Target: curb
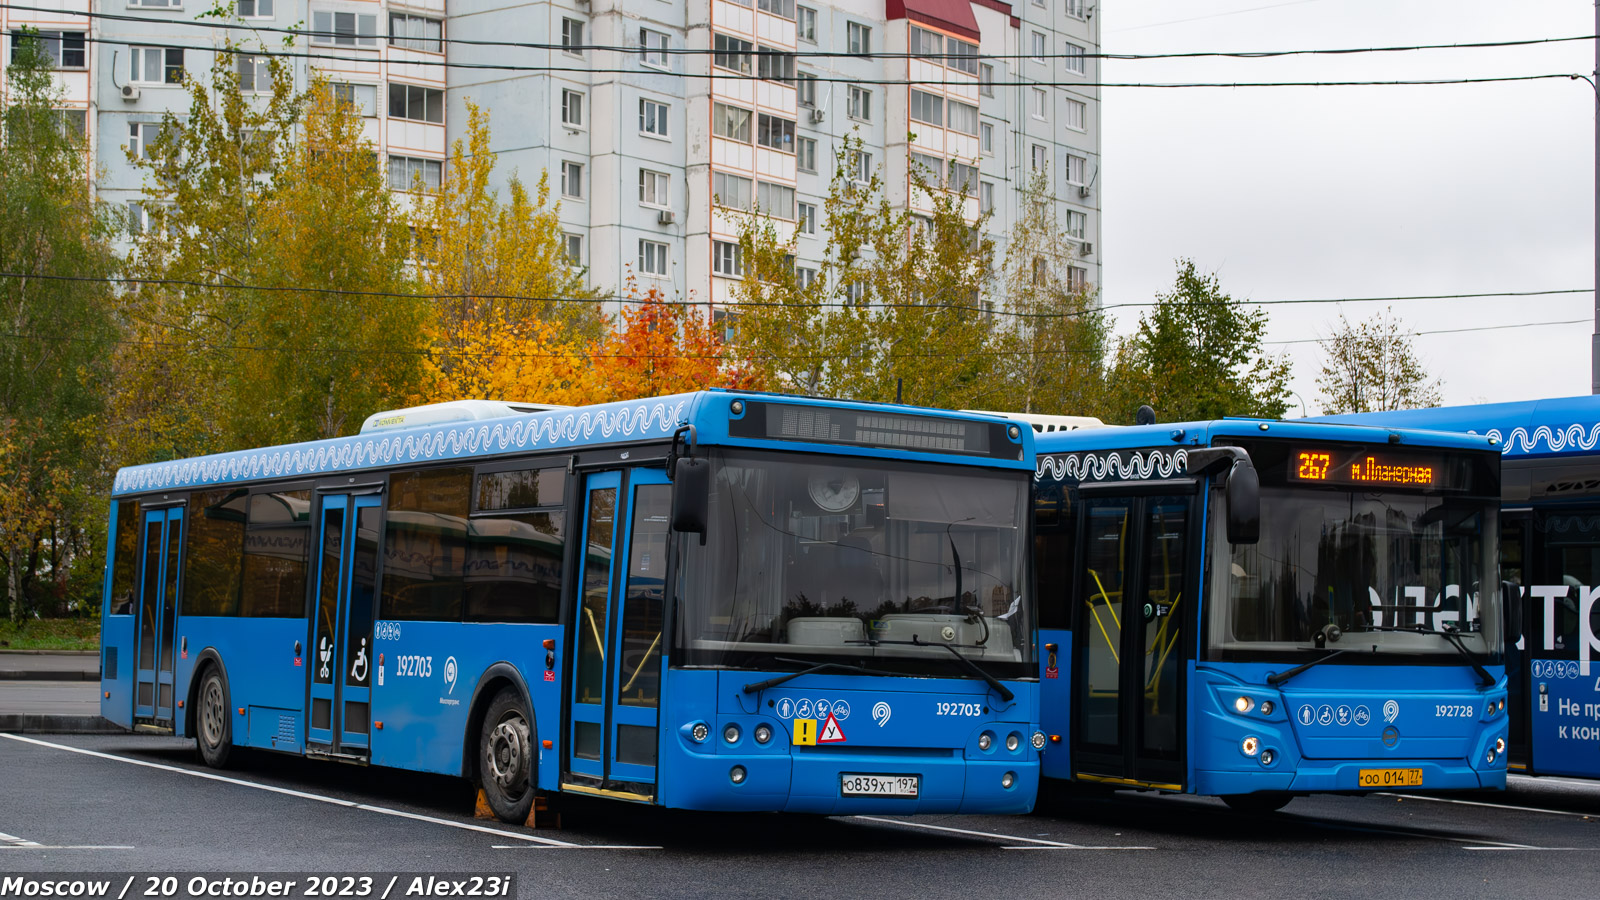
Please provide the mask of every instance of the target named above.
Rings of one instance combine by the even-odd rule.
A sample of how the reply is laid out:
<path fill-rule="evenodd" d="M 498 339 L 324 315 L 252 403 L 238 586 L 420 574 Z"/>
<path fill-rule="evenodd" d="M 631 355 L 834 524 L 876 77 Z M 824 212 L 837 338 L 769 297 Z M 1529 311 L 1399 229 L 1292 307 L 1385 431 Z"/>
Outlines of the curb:
<path fill-rule="evenodd" d="M 45 650 L 23 649 L 0 649 L 0 658 L 10 655 L 17 655 L 21 656 L 32 655 L 73 656 L 98 656 L 101 652 L 97 650 Z"/>
<path fill-rule="evenodd" d="M 98 682 L 101 674 L 97 671 L 77 670 L 46 670 L 0 669 L 0 681 L 14 681 L 18 680 L 29 681 Z"/>
<path fill-rule="evenodd" d="M 65 734 L 117 734 L 128 733 L 126 729 L 111 722 L 100 716 L 39 714 L 0 714 L 0 733 Z"/>

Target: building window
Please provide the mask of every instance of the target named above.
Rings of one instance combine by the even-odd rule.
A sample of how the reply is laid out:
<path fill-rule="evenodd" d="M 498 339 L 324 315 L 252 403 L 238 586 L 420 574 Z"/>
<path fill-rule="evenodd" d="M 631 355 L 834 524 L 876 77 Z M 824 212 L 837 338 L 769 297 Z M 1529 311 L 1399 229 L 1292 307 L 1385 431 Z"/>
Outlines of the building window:
<path fill-rule="evenodd" d="M 11 62 L 15 64 L 21 49 L 29 39 L 39 42 L 44 55 L 55 69 L 77 69 L 86 67 L 85 32 L 42 31 L 36 32 L 12 31 Z"/>
<path fill-rule="evenodd" d="M 564 124 L 575 127 L 582 127 L 584 123 L 583 109 L 584 105 L 584 93 L 574 90 L 562 89 L 561 120 Z"/>
<path fill-rule="evenodd" d="M 376 15 L 324 10 L 312 10 L 313 32 L 310 43 L 327 45 L 353 47 L 377 47 Z"/>
<path fill-rule="evenodd" d="M 1066 182 L 1075 185 L 1085 185 L 1086 163 L 1086 158 L 1067 153 L 1066 160 Z"/>
<path fill-rule="evenodd" d="M 977 57 L 979 53 L 978 45 L 965 42 L 952 37 L 946 40 L 948 58 L 945 63 L 948 67 L 973 75 L 978 74 L 978 62 Z"/>
<path fill-rule="evenodd" d="M 1065 0 L 1066 12 L 1069 16 L 1081 19 L 1085 18 L 1085 4 L 1086 0 Z"/>
<path fill-rule="evenodd" d="M 1086 48 L 1068 41 L 1065 46 L 1065 67 L 1067 71 L 1080 75 L 1086 74 Z"/>
<path fill-rule="evenodd" d="M 71 140 L 81 140 L 86 135 L 87 123 L 87 110 L 79 108 L 62 108 L 53 110 L 61 135 Z"/>
<path fill-rule="evenodd" d="M 912 176 L 919 176 L 928 182 L 928 187 L 938 187 L 942 186 L 944 164 L 942 160 L 936 156 L 913 151 L 909 155 L 910 169 Z"/>
<path fill-rule="evenodd" d="M 1031 55 L 1035 62 L 1043 62 L 1046 54 L 1046 37 L 1043 32 L 1033 31 L 1031 34 Z"/>
<path fill-rule="evenodd" d="M 993 127 L 991 123 L 983 122 L 980 127 L 981 150 L 984 155 L 993 155 Z"/>
<path fill-rule="evenodd" d="M 713 66 L 744 74 L 751 74 L 751 53 L 753 46 L 750 42 L 718 33 L 714 37 Z"/>
<path fill-rule="evenodd" d="M 979 170 L 977 166 L 952 160 L 950 164 L 948 188 L 968 196 L 977 193 L 978 188 Z"/>
<path fill-rule="evenodd" d="M 995 97 L 994 84 L 994 67 L 990 64 L 980 64 L 979 71 L 979 87 L 981 95 L 987 97 Z"/>
<path fill-rule="evenodd" d="M 925 59 L 929 59 L 937 64 L 943 64 L 944 46 L 944 36 L 913 25 L 910 30 L 910 43 L 909 52 L 914 56 Z"/>
<path fill-rule="evenodd" d="M 641 98 L 639 106 L 639 129 L 641 133 L 665 137 L 669 136 L 669 129 L 667 117 L 669 108 L 668 104 Z"/>
<path fill-rule="evenodd" d="M 758 118 L 757 144 L 788 153 L 794 153 L 794 139 L 795 123 L 790 120 L 761 113 Z"/>
<path fill-rule="evenodd" d="M 713 112 L 713 135 L 744 143 L 750 143 L 752 139 L 751 126 L 752 113 L 748 110 L 719 103 L 714 103 Z"/>
<path fill-rule="evenodd" d="M 236 8 L 237 15 L 242 18 L 272 18 L 274 14 L 274 0 L 238 0 Z"/>
<path fill-rule="evenodd" d="M 390 45 L 425 52 L 442 53 L 442 20 L 422 16 L 390 13 Z"/>
<path fill-rule="evenodd" d="M 666 68 L 668 64 L 667 52 L 669 45 L 669 38 L 667 34 L 640 28 L 640 44 L 642 48 L 641 61 L 643 65 Z"/>
<path fill-rule="evenodd" d="M 816 108 L 816 74 L 801 72 L 797 75 L 796 85 L 797 91 L 797 105 L 809 108 Z"/>
<path fill-rule="evenodd" d="M 440 189 L 442 182 L 442 161 L 391 155 L 388 158 L 388 181 L 390 189 L 401 191 L 413 191 L 420 177 L 422 191 L 435 192 Z"/>
<path fill-rule="evenodd" d="M 564 160 L 561 165 L 561 187 L 563 196 L 581 200 L 584 196 L 583 187 L 584 165 L 579 163 Z"/>
<path fill-rule="evenodd" d="M 786 83 L 793 82 L 795 75 L 795 55 L 762 46 L 756 49 L 758 78 Z"/>
<path fill-rule="evenodd" d="M 817 13 L 815 9 L 803 6 L 798 6 L 796 11 L 797 35 L 798 39 L 813 43 L 816 43 L 816 23 Z"/>
<path fill-rule="evenodd" d="M 1079 131 L 1086 131 L 1086 103 L 1082 101 L 1066 99 L 1066 115 L 1065 124 L 1067 128 Z"/>
<path fill-rule="evenodd" d="M 795 191 L 792 187 L 757 181 L 757 207 L 769 216 L 790 221 L 795 218 Z"/>
<path fill-rule="evenodd" d="M 1044 120 L 1046 117 L 1047 95 L 1043 89 L 1033 88 L 1031 91 L 1031 114 L 1034 119 Z"/>
<path fill-rule="evenodd" d="M 850 172 L 852 181 L 863 184 L 870 183 L 873 173 L 873 158 L 871 153 L 853 149 L 850 164 Z"/>
<path fill-rule="evenodd" d="M 802 137 L 797 139 L 797 167 L 800 171 L 812 173 L 816 173 L 816 140 Z"/>
<path fill-rule="evenodd" d="M 798 288 L 803 291 L 809 289 L 816 280 L 818 275 L 817 269 L 808 267 L 795 266 L 795 281 Z"/>
<path fill-rule="evenodd" d="M 866 55 L 871 53 L 871 27 L 850 21 L 847 28 L 847 42 L 848 52 L 853 55 Z"/>
<path fill-rule="evenodd" d="M 855 305 L 861 305 L 867 301 L 867 286 L 864 281 L 852 280 L 843 284 L 846 302 Z"/>
<path fill-rule="evenodd" d="M 737 209 L 746 210 L 751 207 L 753 200 L 752 183 L 750 179 L 722 172 L 713 172 L 713 198 L 715 203 L 722 206 Z"/>
<path fill-rule="evenodd" d="M 376 86 L 368 84 L 356 84 L 337 82 L 332 82 L 329 86 L 333 98 L 337 103 L 350 105 L 356 115 L 367 117 L 376 116 Z"/>
<path fill-rule="evenodd" d="M 793 0 L 758 0 L 757 5 L 758 9 L 786 19 L 795 19 L 795 6 Z"/>
<path fill-rule="evenodd" d="M 440 124 L 443 124 L 443 104 L 444 94 L 442 90 L 391 82 L 389 86 L 389 117 Z"/>
<path fill-rule="evenodd" d="M 1068 236 L 1082 240 L 1086 235 L 1087 217 L 1085 213 L 1079 211 L 1069 210 L 1066 213 L 1065 232 Z"/>
<path fill-rule="evenodd" d="M 713 241 L 713 270 L 715 274 L 727 277 L 743 277 L 742 247 L 738 244 L 722 241 Z"/>
<path fill-rule="evenodd" d="M 1045 146 L 1034 143 L 1031 147 L 1031 167 L 1033 172 L 1043 172 L 1047 171 L 1047 150 Z"/>
<path fill-rule="evenodd" d="M 565 53 L 576 56 L 582 56 L 585 43 L 585 23 L 580 20 L 563 17 L 561 25 L 561 44 Z"/>
<path fill-rule="evenodd" d="M 268 57 L 241 53 L 236 55 L 236 67 L 240 91 L 248 93 L 271 91 L 272 86 Z"/>
<path fill-rule="evenodd" d="M 583 257 L 583 237 L 577 234 L 569 233 L 564 233 L 563 237 L 565 250 L 569 265 L 576 267 L 584 266 Z"/>
<path fill-rule="evenodd" d="M 124 221 L 125 230 L 128 236 L 135 237 L 149 231 L 151 226 L 151 218 L 148 210 L 142 201 L 128 201 L 125 208 Z"/>
<path fill-rule="evenodd" d="M 953 99 L 948 102 L 948 126 L 951 130 L 968 135 L 976 136 L 979 132 L 980 117 L 978 107 L 960 102 Z"/>
<path fill-rule="evenodd" d="M 862 88 L 851 84 L 849 88 L 848 103 L 848 115 L 852 118 L 864 121 L 871 121 L 871 91 Z"/>
<path fill-rule="evenodd" d="M 181 8 L 181 0 L 129 0 L 129 5 L 137 7 L 158 8 Z"/>
<path fill-rule="evenodd" d="M 980 210 L 983 213 L 990 213 L 994 211 L 995 207 L 995 185 L 991 182 L 980 182 L 979 188 Z"/>
<path fill-rule="evenodd" d="M 1067 287 L 1069 291 L 1079 291 L 1084 290 L 1087 286 L 1087 269 L 1076 266 L 1067 266 Z"/>
<path fill-rule="evenodd" d="M 153 151 L 154 147 L 162 132 L 162 123 L 135 123 L 129 125 L 128 153 L 136 159 L 147 160 L 154 160 Z"/>
<path fill-rule="evenodd" d="M 664 243 L 641 239 L 639 243 L 639 259 L 638 266 L 640 274 L 663 277 L 668 274 L 668 245 Z"/>
<path fill-rule="evenodd" d="M 669 198 L 670 174 L 644 169 L 639 169 L 639 202 L 646 205 L 661 207 L 669 206 Z"/>
<path fill-rule="evenodd" d="M 800 232 L 808 234 L 816 234 L 817 209 L 816 204 L 802 203 L 797 204 L 797 212 L 798 228 Z"/>
<path fill-rule="evenodd" d="M 130 52 L 130 70 L 129 79 L 131 83 L 156 85 L 161 84 L 181 84 L 184 77 L 184 50 L 175 48 L 147 47 L 131 47 Z"/>
<path fill-rule="evenodd" d="M 943 97 L 912 88 L 910 98 L 910 116 L 912 120 L 942 127 L 943 123 L 943 110 L 944 102 Z"/>

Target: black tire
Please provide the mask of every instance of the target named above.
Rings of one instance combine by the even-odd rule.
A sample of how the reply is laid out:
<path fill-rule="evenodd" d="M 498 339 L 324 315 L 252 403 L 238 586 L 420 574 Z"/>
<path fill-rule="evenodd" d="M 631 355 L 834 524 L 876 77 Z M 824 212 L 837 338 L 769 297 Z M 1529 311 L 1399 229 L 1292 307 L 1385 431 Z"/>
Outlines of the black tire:
<path fill-rule="evenodd" d="M 228 688 L 224 677 L 219 668 L 214 666 L 208 667 L 197 692 L 195 734 L 198 754 L 207 766 L 219 769 L 226 768 L 232 749 L 230 703 Z"/>
<path fill-rule="evenodd" d="M 1276 812 L 1285 807 L 1293 798 L 1292 794 L 1285 792 L 1257 792 L 1248 794 L 1232 795 L 1225 795 L 1220 798 L 1224 803 L 1237 812 L 1252 814 L 1266 814 Z"/>
<path fill-rule="evenodd" d="M 504 687 L 496 694 L 485 713 L 479 741 L 479 768 L 480 782 L 491 809 L 502 822 L 519 825 L 525 824 L 534 802 L 538 759 L 532 720 L 518 691 L 511 687 Z"/>

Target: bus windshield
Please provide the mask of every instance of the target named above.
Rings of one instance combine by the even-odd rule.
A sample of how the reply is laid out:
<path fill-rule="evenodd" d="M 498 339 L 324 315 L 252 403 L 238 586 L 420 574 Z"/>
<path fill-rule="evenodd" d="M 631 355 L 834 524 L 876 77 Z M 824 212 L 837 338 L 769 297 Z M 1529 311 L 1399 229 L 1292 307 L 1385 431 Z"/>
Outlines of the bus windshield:
<path fill-rule="evenodd" d="M 710 512 L 705 545 L 689 534 L 681 542 L 674 665 L 792 670 L 822 663 L 840 663 L 893 673 L 973 677 L 946 648 L 952 648 L 998 677 L 1031 676 L 1033 598 L 1023 595 L 1029 472 L 990 473 L 970 467 L 822 457 L 802 454 L 714 451 Z"/>
<path fill-rule="evenodd" d="M 1464 647 L 1484 662 L 1498 661 L 1502 650 L 1501 603 L 1497 575 L 1497 503 L 1491 500 L 1391 491 L 1347 491 L 1287 486 L 1262 487 L 1260 543 L 1231 545 L 1220 537 L 1226 532 L 1220 495 L 1212 503 L 1210 651 L 1214 654 L 1237 651 L 1276 653 L 1341 649 L 1407 654 L 1443 654 L 1459 663 L 1460 655 L 1443 637 L 1421 631 L 1456 631 Z"/>

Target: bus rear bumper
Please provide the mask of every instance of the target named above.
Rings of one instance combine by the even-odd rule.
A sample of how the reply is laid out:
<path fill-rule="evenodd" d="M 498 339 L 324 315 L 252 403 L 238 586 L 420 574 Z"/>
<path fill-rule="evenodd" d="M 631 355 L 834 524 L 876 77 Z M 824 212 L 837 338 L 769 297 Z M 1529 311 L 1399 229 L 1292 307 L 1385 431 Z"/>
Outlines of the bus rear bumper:
<path fill-rule="evenodd" d="M 1311 763 L 1302 760 L 1296 768 L 1278 772 L 1195 771 L 1194 793 L 1206 795 L 1226 795 L 1268 791 L 1284 791 L 1296 793 L 1348 793 L 1401 790 L 1419 792 L 1504 789 L 1506 781 L 1505 769 L 1497 767 L 1483 771 L 1461 763 L 1451 764 L 1435 760 L 1331 761 Z M 1404 784 L 1413 777 L 1396 777 L 1395 772 L 1420 772 L 1420 783 Z M 1374 773 L 1363 784 L 1362 772 Z"/>

